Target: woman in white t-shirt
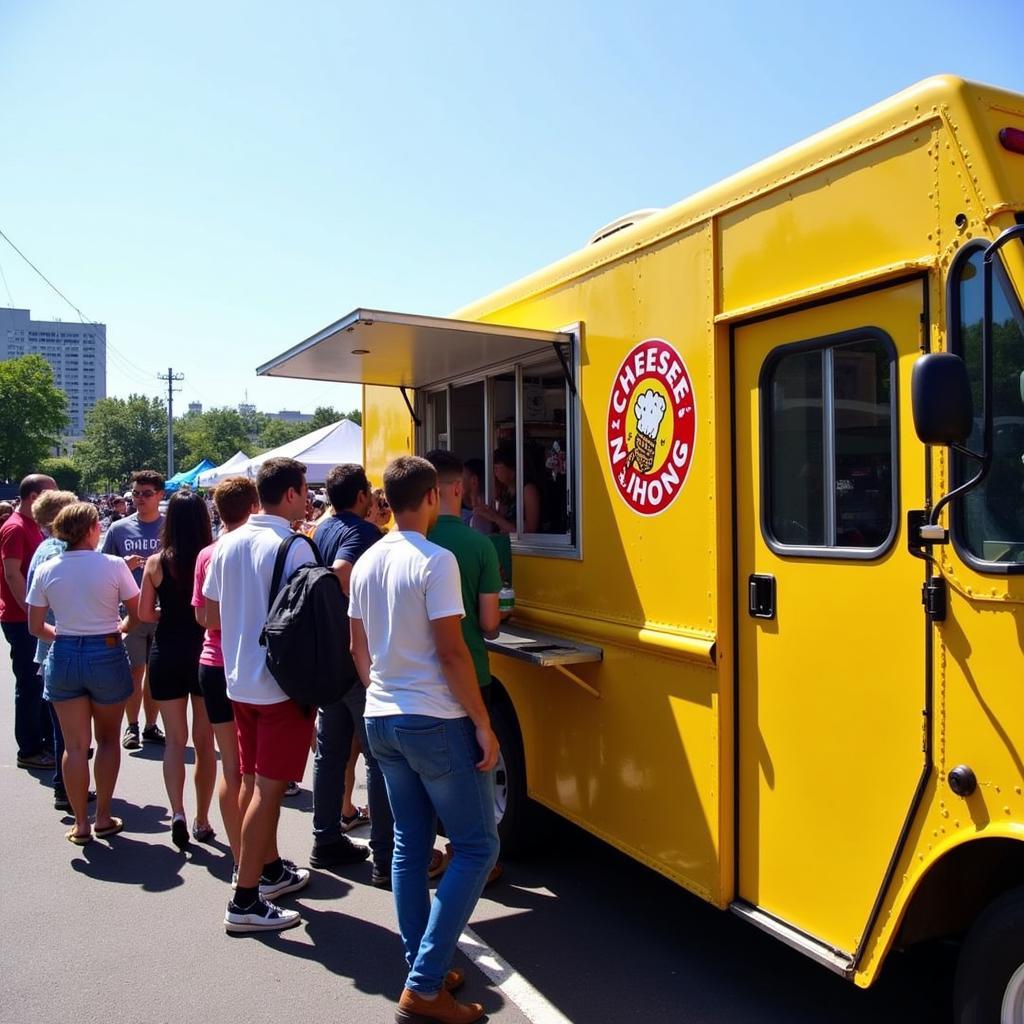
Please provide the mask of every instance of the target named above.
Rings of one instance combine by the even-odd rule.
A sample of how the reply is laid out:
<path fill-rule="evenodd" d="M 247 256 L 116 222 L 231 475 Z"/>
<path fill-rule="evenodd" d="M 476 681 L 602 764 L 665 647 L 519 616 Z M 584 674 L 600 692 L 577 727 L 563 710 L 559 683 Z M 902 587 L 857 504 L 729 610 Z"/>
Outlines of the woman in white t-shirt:
<path fill-rule="evenodd" d="M 52 534 L 67 544 L 66 552 L 38 567 L 27 596 L 30 633 L 53 644 L 43 667 L 45 698 L 54 704 L 65 742 L 63 770 L 65 788 L 75 816 L 75 824 L 64 836 L 75 845 L 85 845 L 95 836 L 103 839 L 123 830 L 123 821 L 111 815 L 111 800 L 120 765 L 120 732 L 125 704 L 132 691 L 132 678 L 121 634 L 136 625 L 139 590 L 123 559 L 96 552 L 100 531 L 97 511 L 91 503 L 77 502 L 62 509 L 53 523 Z M 88 751 L 94 732 L 96 743 L 94 770 L 97 796 L 94 828 L 88 818 Z M 56 625 L 46 623 L 47 612 L 52 609 Z M 122 621 L 119 608 L 122 602 L 128 613 Z"/>

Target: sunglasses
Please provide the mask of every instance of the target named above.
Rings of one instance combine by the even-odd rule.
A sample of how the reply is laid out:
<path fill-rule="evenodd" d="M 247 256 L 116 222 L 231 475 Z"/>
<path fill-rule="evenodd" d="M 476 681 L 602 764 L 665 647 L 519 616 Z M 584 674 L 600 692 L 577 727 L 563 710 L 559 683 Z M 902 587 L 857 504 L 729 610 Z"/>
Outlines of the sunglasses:
<path fill-rule="evenodd" d="M 148 499 L 154 497 L 158 492 L 154 490 L 146 490 L 142 491 L 134 490 L 130 493 L 132 493 L 133 498 L 141 498 Z"/>

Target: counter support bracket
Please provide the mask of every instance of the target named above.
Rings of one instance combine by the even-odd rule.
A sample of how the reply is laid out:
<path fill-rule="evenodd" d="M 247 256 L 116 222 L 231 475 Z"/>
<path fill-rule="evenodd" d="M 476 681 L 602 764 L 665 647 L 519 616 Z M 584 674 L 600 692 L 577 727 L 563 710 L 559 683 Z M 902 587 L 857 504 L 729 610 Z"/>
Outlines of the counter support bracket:
<path fill-rule="evenodd" d="M 600 699 L 601 696 L 598 690 L 585 681 L 575 673 L 570 670 L 563 665 L 556 664 L 550 667 L 557 669 L 561 673 L 596 699 Z"/>

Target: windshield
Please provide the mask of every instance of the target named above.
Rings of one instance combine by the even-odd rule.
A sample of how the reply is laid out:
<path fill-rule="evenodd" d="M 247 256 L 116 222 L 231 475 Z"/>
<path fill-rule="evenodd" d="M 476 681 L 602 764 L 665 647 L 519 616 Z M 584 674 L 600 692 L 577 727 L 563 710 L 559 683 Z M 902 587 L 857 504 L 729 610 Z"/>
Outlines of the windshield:
<path fill-rule="evenodd" d="M 1002 268 L 997 264 L 993 285 L 993 460 L 985 481 L 959 501 L 953 523 L 960 546 L 977 559 L 989 563 L 1024 563 L 1024 389 L 1024 318 L 1020 304 Z M 957 264 L 954 300 L 956 349 L 966 362 L 970 376 L 975 413 L 974 429 L 968 445 L 974 451 L 982 450 L 981 344 L 983 303 L 982 248 L 978 246 Z M 975 472 L 975 464 L 958 456 L 953 463 L 957 483 L 962 482 Z"/>

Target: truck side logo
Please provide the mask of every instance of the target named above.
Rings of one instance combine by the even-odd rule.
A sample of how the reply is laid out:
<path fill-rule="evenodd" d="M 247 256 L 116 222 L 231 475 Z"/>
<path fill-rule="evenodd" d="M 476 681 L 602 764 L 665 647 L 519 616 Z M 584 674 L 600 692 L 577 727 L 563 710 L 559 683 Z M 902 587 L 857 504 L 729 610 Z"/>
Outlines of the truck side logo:
<path fill-rule="evenodd" d="M 609 464 L 616 489 L 628 506 L 641 515 L 652 516 L 665 511 L 677 497 L 686 481 L 693 455 L 696 424 L 695 403 L 690 375 L 682 358 L 674 347 L 663 339 L 651 338 L 638 343 L 624 359 L 613 382 L 608 413 L 607 436 Z"/>

